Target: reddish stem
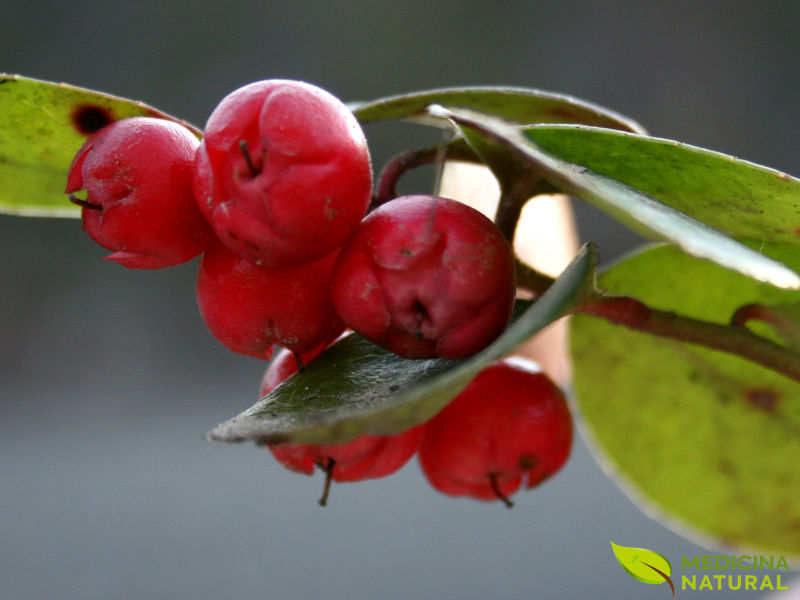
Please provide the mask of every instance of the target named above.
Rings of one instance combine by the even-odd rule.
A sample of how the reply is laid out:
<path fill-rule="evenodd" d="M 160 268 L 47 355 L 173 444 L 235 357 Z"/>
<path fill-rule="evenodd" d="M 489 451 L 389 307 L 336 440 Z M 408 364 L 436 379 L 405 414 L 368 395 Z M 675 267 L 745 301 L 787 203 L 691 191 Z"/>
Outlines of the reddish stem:
<path fill-rule="evenodd" d="M 375 195 L 370 210 L 374 209 L 397 196 L 397 184 L 400 178 L 408 171 L 418 167 L 433 163 L 439 158 L 442 152 L 442 146 L 408 151 L 392 158 L 383 168 L 379 176 Z M 472 152 L 458 145 L 444 146 L 447 159 L 477 162 L 476 158 Z"/>
<path fill-rule="evenodd" d="M 723 325 L 691 318 L 671 312 L 654 309 L 633 298 L 596 295 L 573 311 L 601 317 L 613 323 L 658 336 L 696 344 L 739 356 L 773 370 L 800 382 L 800 353 L 761 337 L 742 327 Z"/>

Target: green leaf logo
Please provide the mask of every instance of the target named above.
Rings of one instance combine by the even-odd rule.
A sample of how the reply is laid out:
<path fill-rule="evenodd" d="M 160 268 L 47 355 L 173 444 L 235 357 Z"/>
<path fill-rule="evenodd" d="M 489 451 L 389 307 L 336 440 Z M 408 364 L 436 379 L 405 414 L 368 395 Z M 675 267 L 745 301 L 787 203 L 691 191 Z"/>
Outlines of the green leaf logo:
<path fill-rule="evenodd" d="M 675 592 L 674 585 L 670 578 L 671 572 L 671 565 L 665 557 L 653 551 L 644 548 L 620 546 L 611 541 L 612 550 L 617 560 L 629 575 L 638 580 L 650 584 L 658 584 L 668 582 L 674 598 Z"/>

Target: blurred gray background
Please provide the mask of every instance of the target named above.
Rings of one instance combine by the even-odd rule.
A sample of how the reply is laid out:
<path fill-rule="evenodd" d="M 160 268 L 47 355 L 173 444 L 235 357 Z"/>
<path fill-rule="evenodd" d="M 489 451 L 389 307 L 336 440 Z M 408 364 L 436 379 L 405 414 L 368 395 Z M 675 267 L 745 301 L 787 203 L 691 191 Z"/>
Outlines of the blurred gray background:
<path fill-rule="evenodd" d="M 264 363 L 233 354 L 214 341 L 201 323 L 192 294 L 196 263 L 156 272 L 129 271 L 97 259 L 105 253 L 84 235 L 77 221 L 39 220 L 0 216 L 0 584 L 3 598 L 384 598 L 666 598 L 664 586 L 647 586 L 628 577 L 613 559 L 608 542 L 648 547 L 667 555 L 679 572 L 681 555 L 703 551 L 644 515 L 604 476 L 580 440 L 565 471 L 540 489 L 516 495 L 516 509 L 441 496 L 427 485 L 414 460 L 392 478 L 336 486 L 326 510 L 316 504 L 323 480 L 289 473 L 253 445 L 227 447 L 205 442 L 205 431 L 253 403 Z M 566 92 L 610 107 L 641 121 L 652 133 L 724 151 L 795 174 L 800 173 L 799 2 L 499 2 L 407 0 L 403 3 L 139 1 L 123 2 L 9 2 L 0 7 L 0 71 L 77 84 L 144 101 L 201 125 L 224 94 L 249 81 L 273 77 L 305 79 L 349 100 L 458 84 L 510 84 Z M 392 154 L 432 138 L 429 131 L 410 125 L 373 125 L 367 129 L 376 168 Z M 596 240 L 606 261 L 630 247 L 636 238 L 583 206 L 577 215 L 582 238 Z"/>

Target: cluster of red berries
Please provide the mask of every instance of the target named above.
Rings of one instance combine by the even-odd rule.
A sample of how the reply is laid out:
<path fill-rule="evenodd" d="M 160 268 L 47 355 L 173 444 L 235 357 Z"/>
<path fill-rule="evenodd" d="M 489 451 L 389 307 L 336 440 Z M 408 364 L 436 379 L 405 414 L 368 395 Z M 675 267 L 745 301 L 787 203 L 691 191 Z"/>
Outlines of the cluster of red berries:
<path fill-rule="evenodd" d="M 496 226 L 479 212 L 454 200 L 428 196 L 410 196 L 389 201 L 367 215 L 372 197 L 372 172 L 366 139 L 354 115 L 332 94 L 304 82 L 271 80 L 248 84 L 225 97 L 208 118 L 202 141 L 179 123 L 144 117 L 114 121 L 93 134 L 78 151 L 69 170 L 66 192 L 82 209 L 83 227 L 96 242 L 113 252 L 106 258 L 130 268 L 158 268 L 180 264 L 202 253 L 197 282 L 197 305 L 212 335 L 233 351 L 269 360 L 275 344 L 286 349 L 273 362 L 264 385 L 269 390 L 290 374 L 290 366 L 312 359 L 347 328 L 404 357 L 457 359 L 476 353 L 498 336 L 509 323 L 515 295 L 513 252 Z M 432 482 L 440 480 L 442 469 L 432 457 L 440 444 L 417 428 L 393 438 L 363 437 L 340 447 L 277 447 L 272 450 L 283 464 L 307 473 L 319 464 L 334 480 L 347 481 L 390 474 L 408 460 L 421 442 L 420 459 Z M 507 468 L 493 461 L 488 482 L 496 497 L 505 497 L 519 485 L 519 478 L 499 481 Z M 516 466 L 524 472 L 552 473 L 552 461 L 542 461 L 538 450 Z M 424 431 L 433 431 L 449 409 L 442 412 Z M 451 483 L 433 484 L 451 494 L 458 488 Z"/>
<path fill-rule="evenodd" d="M 569 456 L 572 440 L 572 421 L 564 393 L 533 363 L 517 356 L 494 363 L 480 372 L 457 397 L 432 419 L 424 424 L 392 436 L 360 436 L 351 442 L 334 445 L 283 444 L 269 447 L 278 461 L 291 470 L 310 475 L 317 466 L 327 474 L 320 505 L 326 505 L 331 481 L 346 482 L 387 476 L 398 470 L 416 453 L 426 478 L 435 489 L 452 496 L 469 496 L 483 501 L 502 500 L 509 508 L 513 505 L 509 499 L 524 482 L 529 490 L 560 470 Z M 297 371 L 297 363 L 286 349 L 278 353 L 266 371 L 261 384 L 260 395 L 264 396 Z"/>
<path fill-rule="evenodd" d="M 70 169 L 66 191 L 81 205 L 84 229 L 101 245 L 113 251 L 107 258 L 132 268 L 157 268 L 178 264 L 202 253 L 197 285 L 198 306 L 212 334 L 233 351 L 267 359 L 276 343 L 302 356 L 316 352 L 348 327 L 394 352 L 410 358 L 434 357 L 459 358 L 473 354 L 492 341 L 508 325 L 515 293 L 513 260 L 508 244 L 493 223 L 466 205 L 447 199 L 418 195 L 388 202 L 364 219 L 372 198 L 371 164 L 366 139 L 356 119 L 343 103 L 325 91 L 300 81 L 270 80 L 247 85 L 226 96 L 209 117 L 202 142 L 180 124 L 144 117 L 113 122 L 89 138 L 79 151 Z"/>

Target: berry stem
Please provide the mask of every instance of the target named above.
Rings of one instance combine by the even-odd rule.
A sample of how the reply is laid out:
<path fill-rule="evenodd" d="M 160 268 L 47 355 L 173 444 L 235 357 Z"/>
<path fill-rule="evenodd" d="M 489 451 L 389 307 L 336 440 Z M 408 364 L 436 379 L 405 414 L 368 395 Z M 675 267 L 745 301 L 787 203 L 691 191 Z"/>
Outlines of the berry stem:
<path fill-rule="evenodd" d="M 325 480 L 322 495 L 319 500 L 319 506 L 327 506 L 327 501 L 330 491 L 332 480 L 332 476 L 336 461 L 332 458 L 328 458 L 327 463 L 324 467 L 320 466 L 325 473 Z"/>
<path fill-rule="evenodd" d="M 248 147 L 246 140 L 239 140 L 239 147 L 244 158 L 250 173 L 250 176 L 253 177 L 257 176 L 260 172 L 255 166 L 252 160 L 251 156 L 249 152 Z"/>
<path fill-rule="evenodd" d="M 91 203 L 85 200 L 79 198 L 73 194 L 70 194 L 68 198 L 71 202 L 81 207 L 93 210 L 102 211 L 102 206 L 98 204 Z"/>
<path fill-rule="evenodd" d="M 497 477 L 497 473 L 491 472 L 489 474 L 489 478 L 491 487 L 497 498 L 503 502 L 508 509 L 513 508 L 514 504 L 508 497 L 503 494 L 499 488 Z"/>

